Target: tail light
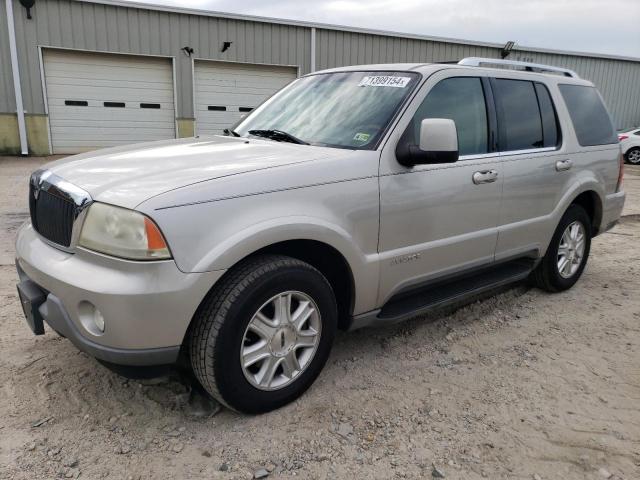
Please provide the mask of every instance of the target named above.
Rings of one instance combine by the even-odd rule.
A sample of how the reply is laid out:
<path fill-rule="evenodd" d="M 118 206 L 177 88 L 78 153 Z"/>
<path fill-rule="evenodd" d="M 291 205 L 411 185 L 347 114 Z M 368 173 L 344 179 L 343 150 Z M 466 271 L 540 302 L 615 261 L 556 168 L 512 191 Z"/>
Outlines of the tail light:
<path fill-rule="evenodd" d="M 629 138 L 628 135 L 618 134 L 618 138 L 620 142 L 621 141 L 625 140 Z"/>
<path fill-rule="evenodd" d="M 616 192 L 618 192 L 622 191 L 623 187 L 624 167 L 625 162 L 624 161 L 624 157 L 622 153 L 620 153 L 619 158 L 619 172 L 617 184 L 616 188 Z"/>

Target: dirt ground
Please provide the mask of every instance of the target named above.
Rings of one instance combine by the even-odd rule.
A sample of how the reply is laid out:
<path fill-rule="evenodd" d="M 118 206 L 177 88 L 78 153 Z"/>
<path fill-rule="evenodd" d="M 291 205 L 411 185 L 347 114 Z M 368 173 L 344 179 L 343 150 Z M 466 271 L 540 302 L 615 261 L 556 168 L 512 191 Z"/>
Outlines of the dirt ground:
<path fill-rule="evenodd" d="M 438 478 L 439 473 L 447 479 L 640 479 L 640 168 L 628 168 L 625 182 L 628 198 L 622 222 L 614 230 L 595 239 L 586 273 L 572 291 L 554 295 L 521 286 L 445 315 L 419 318 L 395 327 L 340 334 L 326 368 L 310 391 L 294 404 L 262 416 L 243 416 L 224 409 L 209 416 L 183 377 L 173 376 L 155 382 L 127 380 L 109 371 L 51 331 L 34 338 L 24 322 L 15 289 L 17 278 L 13 262 L 13 236 L 27 215 L 27 177 L 44 159 L 0 158 L 0 479 L 66 478 L 161 479 L 248 479 L 268 473 L 269 478 L 342 479 Z"/>

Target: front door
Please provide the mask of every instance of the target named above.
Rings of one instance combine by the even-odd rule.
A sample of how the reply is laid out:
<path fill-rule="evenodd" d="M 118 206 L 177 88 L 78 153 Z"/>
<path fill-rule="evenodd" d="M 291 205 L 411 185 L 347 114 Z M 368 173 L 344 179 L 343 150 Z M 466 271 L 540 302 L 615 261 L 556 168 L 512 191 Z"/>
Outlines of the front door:
<path fill-rule="evenodd" d="M 384 147 L 381 158 L 380 179 L 380 192 L 381 202 L 379 248 L 380 258 L 380 288 L 378 301 L 381 306 L 394 294 L 429 280 L 493 262 L 496 243 L 502 190 L 503 168 L 494 146 L 495 124 L 494 110 L 486 107 L 492 103 L 487 81 L 477 76 L 442 71 L 430 77 Z M 419 165 L 410 168 L 400 165 L 395 156 L 397 142 L 413 137 L 412 143 L 417 143 L 420 122 L 425 118 L 446 118 L 454 120 L 457 128 L 460 158 L 454 163 Z M 401 139 L 399 138 L 407 129 L 414 129 Z"/>

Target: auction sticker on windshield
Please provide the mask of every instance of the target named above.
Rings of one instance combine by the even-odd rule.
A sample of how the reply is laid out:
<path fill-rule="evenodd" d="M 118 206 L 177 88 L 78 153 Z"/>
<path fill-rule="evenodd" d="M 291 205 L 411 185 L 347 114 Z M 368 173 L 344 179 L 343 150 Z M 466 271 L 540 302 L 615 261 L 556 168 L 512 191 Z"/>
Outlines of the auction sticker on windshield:
<path fill-rule="evenodd" d="M 374 76 L 364 76 L 357 86 L 391 87 L 400 88 L 405 88 L 412 78 L 408 77 L 403 77 L 391 76 L 378 75 Z"/>

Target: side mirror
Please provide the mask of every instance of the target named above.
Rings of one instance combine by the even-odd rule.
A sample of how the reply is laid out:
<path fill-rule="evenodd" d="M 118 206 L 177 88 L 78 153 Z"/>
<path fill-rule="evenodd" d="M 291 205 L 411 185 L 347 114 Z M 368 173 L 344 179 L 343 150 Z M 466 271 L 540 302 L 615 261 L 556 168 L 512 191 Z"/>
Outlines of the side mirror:
<path fill-rule="evenodd" d="M 419 164 L 448 163 L 456 162 L 458 159 L 458 142 L 456 126 L 454 120 L 446 119 L 429 118 L 422 120 L 420 127 L 419 145 L 410 144 L 405 138 L 406 134 L 412 127 L 410 126 L 401 139 L 396 149 L 396 155 L 399 162 L 403 165 L 410 167 Z"/>

